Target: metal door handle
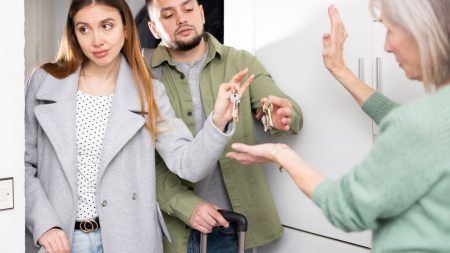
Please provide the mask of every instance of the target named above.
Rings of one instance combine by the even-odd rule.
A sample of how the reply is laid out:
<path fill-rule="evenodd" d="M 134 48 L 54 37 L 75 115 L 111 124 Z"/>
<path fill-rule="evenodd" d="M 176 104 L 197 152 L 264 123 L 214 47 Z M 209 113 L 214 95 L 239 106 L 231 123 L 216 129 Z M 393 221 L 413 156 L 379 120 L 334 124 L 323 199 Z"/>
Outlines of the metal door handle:
<path fill-rule="evenodd" d="M 364 82 L 365 80 L 365 63 L 364 58 L 358 58 L 358 78 L 362 81 Z"/>
<path fill-rule="evenodd" d="M 383 93 L 383 61 L 381 57 L 377 57 L 376 60 L 376 90 L 381 93 L 382 91 Z"/>

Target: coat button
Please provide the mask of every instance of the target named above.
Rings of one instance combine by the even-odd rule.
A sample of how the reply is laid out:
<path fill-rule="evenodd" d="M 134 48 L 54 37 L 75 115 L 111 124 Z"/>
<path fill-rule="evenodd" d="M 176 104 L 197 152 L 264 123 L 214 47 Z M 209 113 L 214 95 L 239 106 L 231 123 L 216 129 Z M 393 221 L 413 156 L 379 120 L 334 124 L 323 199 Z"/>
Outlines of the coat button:
<path fill-rule="evenodd" d="M 180 79 L 184 79 L 185 77 L 184 73 L 180 73 Z"/>
<path fill-rule="evenodd" d="M 102 207 L 106 207 L 107 205 L 107 201 L 106 200 L 102 201 L 102 205 L 101 203 Z"/>
<path fill-rule="evenodd" d="M 187 112 L 187 116 L 191 117 L 192 116 L 192 112 L 188 111 L 190 112 Z"/>
<path fill-rule="evenodd" d="M 137 198 L 137 193 L 133 193 L 131 198 L 134 200 L 138 199 Z"/>
<path fill-rule="evenodd" d="M 194 189 L 194 187 L 190 186 L 187 188 L 191 191 L 195 190 Z"/>

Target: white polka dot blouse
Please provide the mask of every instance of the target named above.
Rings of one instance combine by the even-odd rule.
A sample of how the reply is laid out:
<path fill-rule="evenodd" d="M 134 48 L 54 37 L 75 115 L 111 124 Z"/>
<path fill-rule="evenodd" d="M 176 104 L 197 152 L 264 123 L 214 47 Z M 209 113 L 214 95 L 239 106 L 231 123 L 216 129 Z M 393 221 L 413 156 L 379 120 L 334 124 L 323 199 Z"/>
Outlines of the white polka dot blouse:
<path fill-rule="evenodd" d="M 78 91 L 77 96 L 76 122 L 77 164 L 77 178 L 78 206 L 76 219 L 80 221 L 97 217 L 95 196 L 100 162 L 100 157 L 103 140 L 112 104 L 113 95 L 103 96 L 94 96 Z"/>

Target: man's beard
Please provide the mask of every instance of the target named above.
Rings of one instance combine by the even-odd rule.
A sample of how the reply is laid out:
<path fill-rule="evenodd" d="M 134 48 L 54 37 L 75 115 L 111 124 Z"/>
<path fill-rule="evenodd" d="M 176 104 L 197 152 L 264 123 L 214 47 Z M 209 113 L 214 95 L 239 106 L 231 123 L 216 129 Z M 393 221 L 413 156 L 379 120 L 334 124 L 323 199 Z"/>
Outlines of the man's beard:
<path fill-rule="evenodd" d="M 203 36 L 203 32 L 199 35 L 200 34 L 196 34 L 196 35 L 192 40 L 185 42 L 177 40 L 172 43 L 172 48 L 176 50 L 183 51 L 187 51 L 192 49 L 199 45 L 201 41 Z"/>

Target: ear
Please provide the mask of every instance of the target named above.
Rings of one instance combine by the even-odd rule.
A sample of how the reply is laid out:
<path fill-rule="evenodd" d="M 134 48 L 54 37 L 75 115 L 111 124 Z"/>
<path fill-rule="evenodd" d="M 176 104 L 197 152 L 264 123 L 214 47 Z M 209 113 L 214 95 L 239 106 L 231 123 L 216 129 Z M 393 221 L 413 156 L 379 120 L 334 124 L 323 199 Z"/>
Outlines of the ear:
<path fill-rule="evenodd" d="M 205 17 L 203 7 L 204 6 L 200 4 L 199 6 L 201 15 L 202 16 L 203 24 L 205 24 Z"/>
<path fill-rule="evenodd" d="M 150 30 L 153 35 L 156 39 L 161 39 L 160 33 L 157 31 L 155 22 L 153 21 L 149 21 L 148 24 Z"/>

